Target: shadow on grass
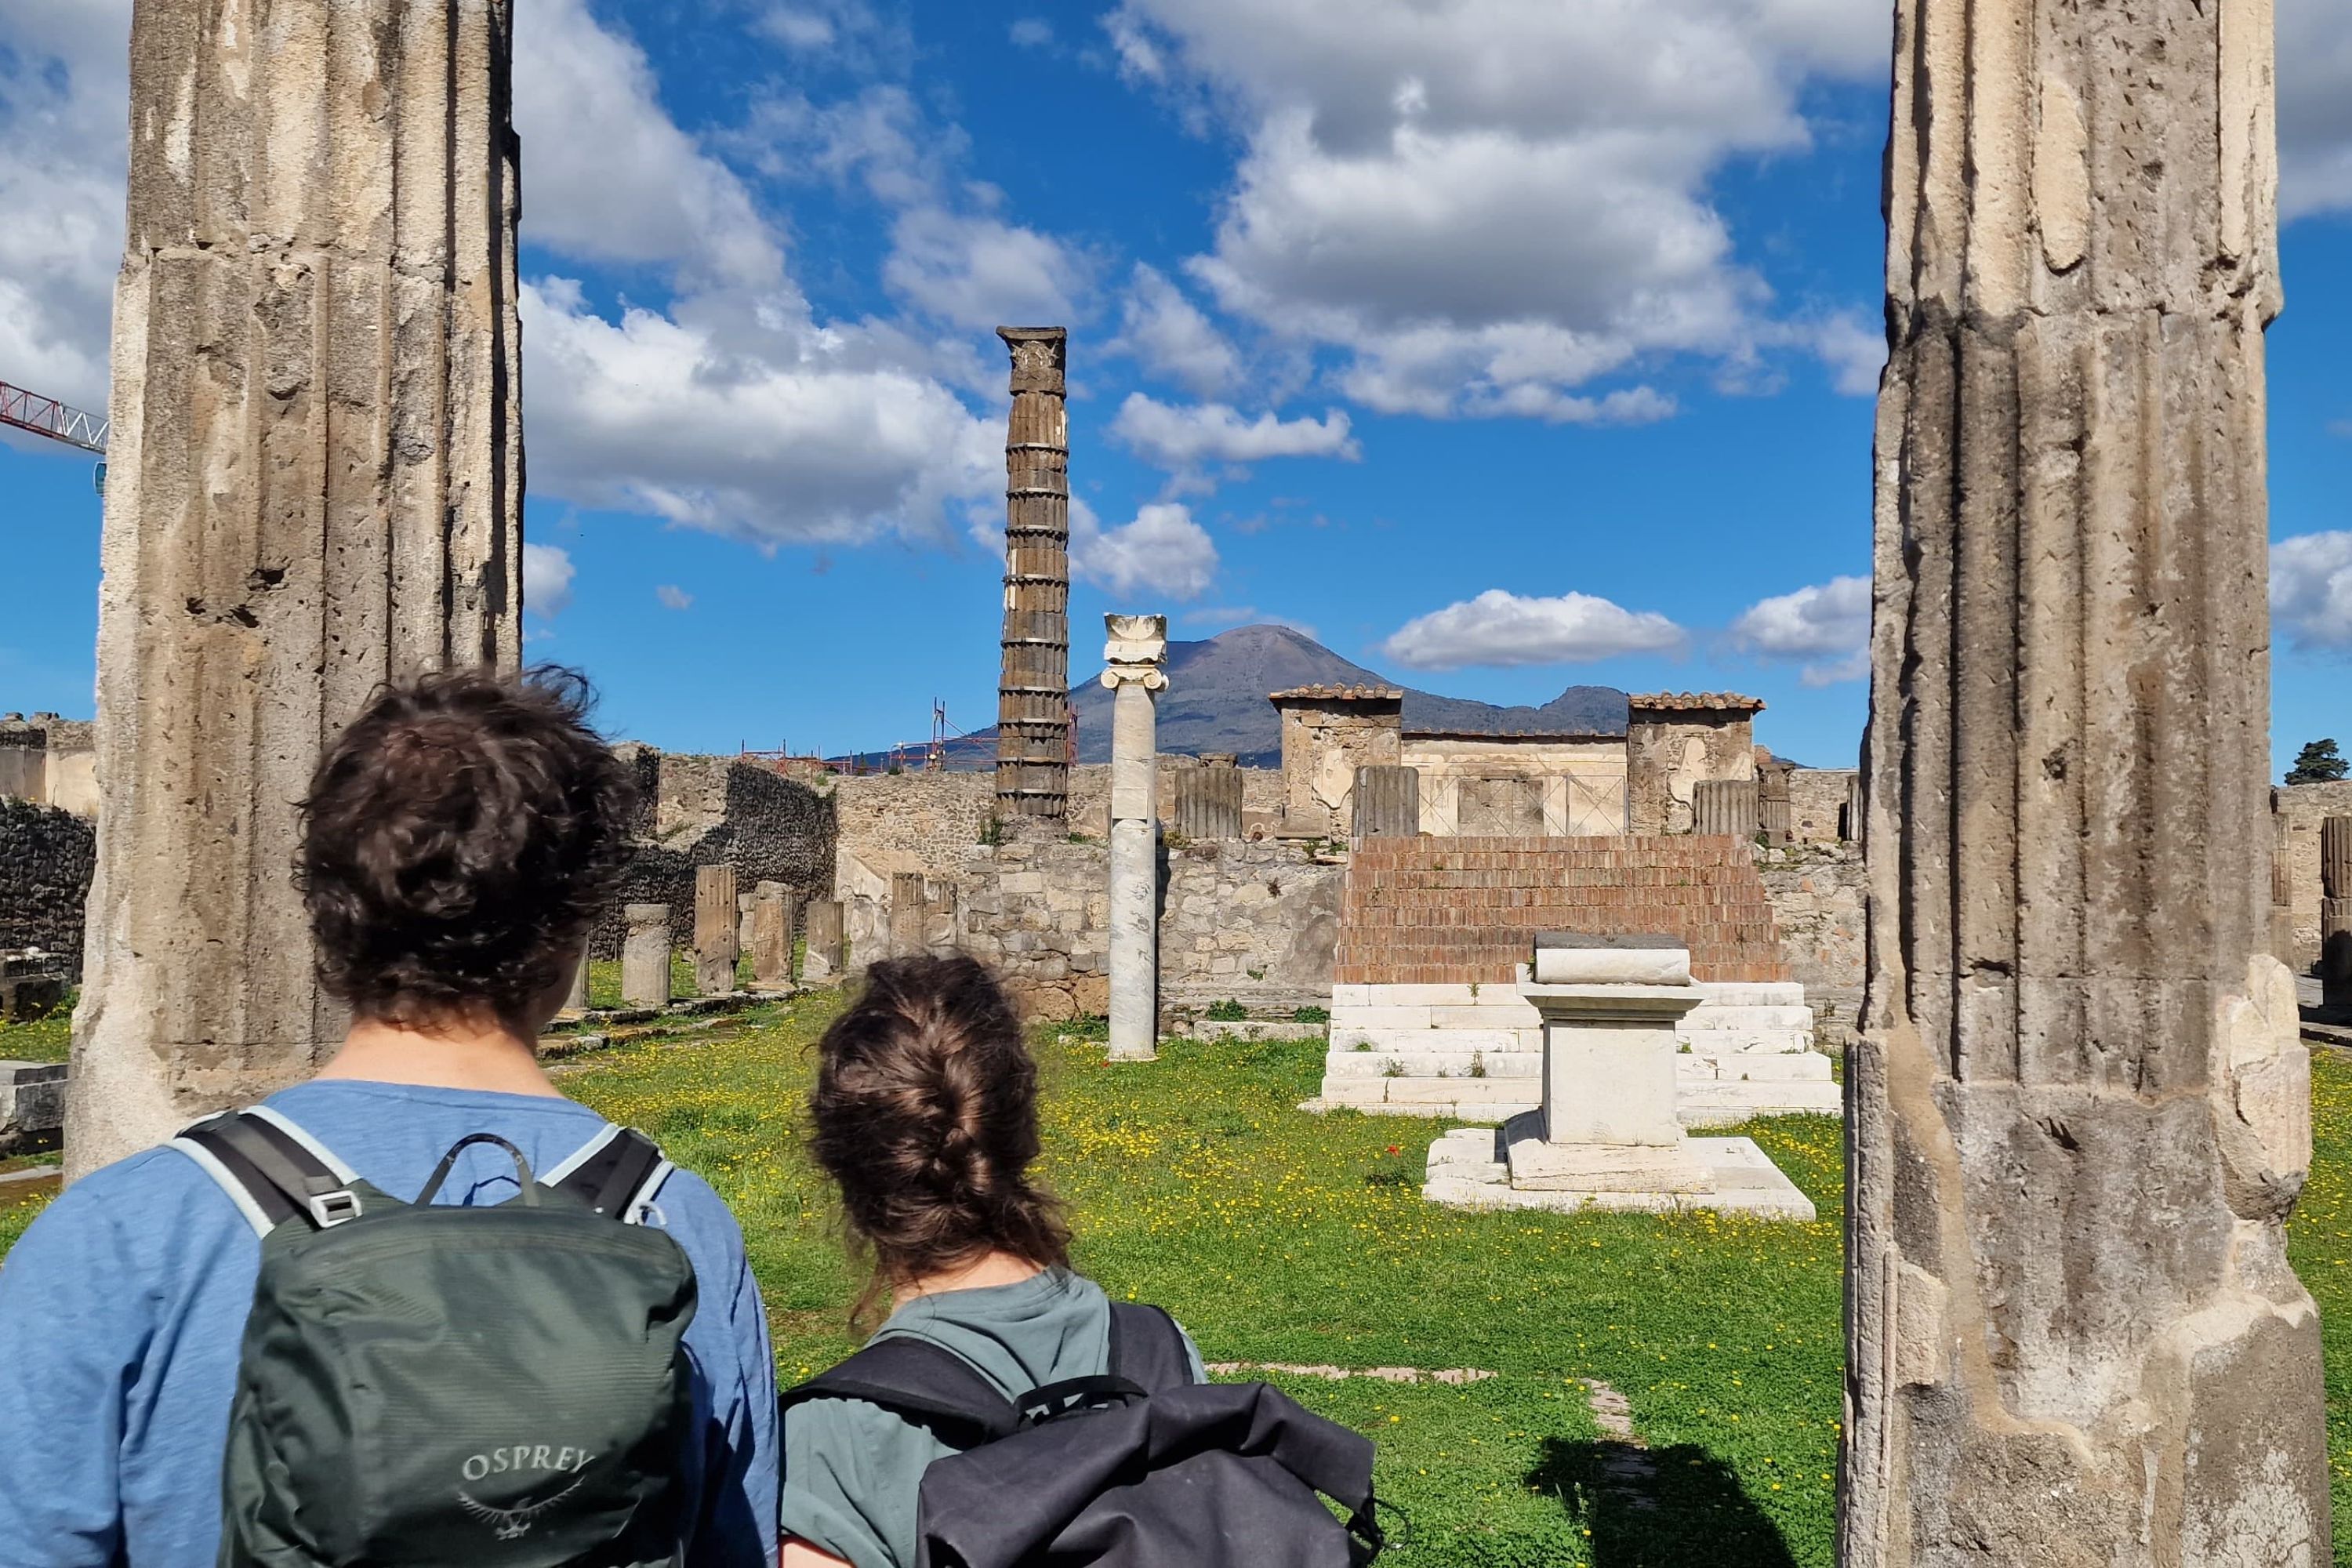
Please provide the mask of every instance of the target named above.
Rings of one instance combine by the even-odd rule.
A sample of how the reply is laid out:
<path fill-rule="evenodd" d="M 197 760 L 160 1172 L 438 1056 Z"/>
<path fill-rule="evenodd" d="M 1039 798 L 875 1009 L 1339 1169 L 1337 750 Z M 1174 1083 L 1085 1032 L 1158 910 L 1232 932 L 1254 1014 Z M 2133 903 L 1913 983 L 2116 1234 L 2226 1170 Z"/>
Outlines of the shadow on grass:
<path fill-rule="evenodd" d="M 1700 1563 L 1711 1568 L 1796 1568 L 1780 1530 L 1749 1500 L 1733 1469 L 1695 1444 L 1650 1450 L 1612 1441 L 1572 1441 L 1554 1438 L 1546 1442 L 1542 1460 L 1527 1479 L 1530 1487 L 1559 1498 L 1591 1533 L 1591 1568 L 1678 1568 Z"/>

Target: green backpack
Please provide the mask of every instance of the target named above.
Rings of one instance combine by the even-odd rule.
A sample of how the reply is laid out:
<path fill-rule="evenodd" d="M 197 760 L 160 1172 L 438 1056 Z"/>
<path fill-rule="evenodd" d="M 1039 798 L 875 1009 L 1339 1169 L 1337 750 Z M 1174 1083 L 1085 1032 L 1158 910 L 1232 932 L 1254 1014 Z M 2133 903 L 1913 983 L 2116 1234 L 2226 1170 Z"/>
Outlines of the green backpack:
<path fill-rule="evenodd" d="M 684 1494 L 678 1460 L 692 1430 L 692 1394 L 682 1336 L 696 1310 L 696 1279 L 684 1252 L 666 1231 L 636 1223 L 671 1168 L 648 1139 L 614 1127 L 539 1180 L 518 1148 L 492 1133 L 475 1133 L 454 1145 L 411 1205 L 387 1197 L 278 1111 L 259 1106 L 198 1122 L 172 1142 L 225 1188 L 262 1237 L 260 1270 L 244 1338 L 223 1470 L 222 1568 L 472 1564 L 490 1568 L 635 1568 L 678 1563 L 697 1510 Z M 492 1207 L 433 1204 L 460 1152 L 473 1143 L 496 1143 L 514 1157 L 520 1192 Z"/>

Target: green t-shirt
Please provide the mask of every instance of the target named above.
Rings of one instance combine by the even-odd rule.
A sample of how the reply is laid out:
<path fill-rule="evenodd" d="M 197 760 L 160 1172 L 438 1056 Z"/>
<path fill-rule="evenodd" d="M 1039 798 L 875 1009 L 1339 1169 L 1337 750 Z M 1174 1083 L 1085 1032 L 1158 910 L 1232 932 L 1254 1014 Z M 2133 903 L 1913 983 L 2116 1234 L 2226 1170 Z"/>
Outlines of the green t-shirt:
<path fill-rule="evenodd" d="M 916 1559 L 918 1490 L 929 1464 L 955 1451 L 928 1430 L 865 1401 L 824 1398 L 795 1406 L 784 1414 L 782 1532 L 842 1557 L 857 1568 L 911 1568 Z M 950 1291 L 917 1299 L 893 1312 L 875 1337 L 903 1336 L 928 1341 L 964 1358 L 1011 1400 L 1047 1384 L 1108 1372 L 1110 1305 L 1101 1287 L 1066 1269 L 1055 1268 L 1016 1284 Z M 1192 1351 L 1194 1375 L 1203 1377 L 1197 1351 Z"/>

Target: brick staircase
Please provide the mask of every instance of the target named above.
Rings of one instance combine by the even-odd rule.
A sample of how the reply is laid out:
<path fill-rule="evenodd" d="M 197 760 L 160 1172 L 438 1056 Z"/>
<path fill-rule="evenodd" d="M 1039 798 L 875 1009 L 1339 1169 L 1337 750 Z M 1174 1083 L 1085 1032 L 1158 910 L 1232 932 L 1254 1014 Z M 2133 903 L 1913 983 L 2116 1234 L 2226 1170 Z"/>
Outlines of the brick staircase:
<path fill-rule="evenodd" d="M 1724 1124 L 1760 1114 L 1839 1108 L 1829 1059 L 1813 1050 L 1812 1016 L 1780 959 L 1769 899 L 1746 844 L 1732 837 L 1676 836 L 1565 838 L 1381 838 L 1357 842 L 1343 891 L 1327 1073 L 1318 1106 L 1497 1121 L 1540 1100 L 1541 1034 L 1536 1011 L 1517 994 L 1517 975 L 1539 931 L 1675 935 L 1690 947 L 1693 973 L 1707 997 L 1677 1028 L 1678 1108 L 1688 1125 Z"/>

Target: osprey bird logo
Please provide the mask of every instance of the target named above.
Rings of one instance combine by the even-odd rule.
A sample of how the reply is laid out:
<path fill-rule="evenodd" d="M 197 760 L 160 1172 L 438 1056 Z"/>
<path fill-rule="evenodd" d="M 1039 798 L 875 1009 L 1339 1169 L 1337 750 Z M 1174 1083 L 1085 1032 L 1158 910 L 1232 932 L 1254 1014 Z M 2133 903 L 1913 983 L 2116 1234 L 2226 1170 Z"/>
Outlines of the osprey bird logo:
<path fill-rule="evenodd" d="M 461 1505 L 471 1514 L 496 1527 L 495 1539 L 502 1542 L 519 1539 L 529 1533 L 536 1518 L 553 1508 L 578 1489 L 583 1482 L 575 1480 L 569 1486 L 547 1499 L 509 1509 L 497 1508 L 481 1502 L 461 1489 L 457 1494 Z"/>

